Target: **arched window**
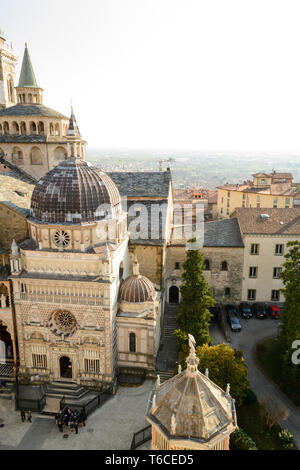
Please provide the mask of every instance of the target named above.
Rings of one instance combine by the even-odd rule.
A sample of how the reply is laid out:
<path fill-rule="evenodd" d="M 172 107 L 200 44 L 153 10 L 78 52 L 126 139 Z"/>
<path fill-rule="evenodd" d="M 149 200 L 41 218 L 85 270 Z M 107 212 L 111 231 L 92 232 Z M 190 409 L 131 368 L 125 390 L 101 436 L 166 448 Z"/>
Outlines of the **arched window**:
<path fill-rule="evenodd" d="M 0 126 L 0 135 L 3 135 L 3 128 L 1 123 Z"/>
<path fill-rule="evenodd" d="M 136 351 L 136 337 L 135 333 L 130 333 L 129 338 L 129 350 L 131 353 L 135 353 Z"/>
<path fill-rule="evenodd" d="M 30 122 L 30 134 L 33 135 L 37 133 L 37 127 L 35 122 Z"/>
<path fill-rule="evenodd" d="M 42 165 L 43 163 L 42 158 L 42 154 L 41 150 L 37 147 L 33 147 L 31 151 L 31 164 L 34 165 Z"/>
<path fill-rule="evenodd" d="M 227 261 L 223 261 L 221 266 L 221 270 L 224 271 L 228 271 L 228 265 Z"/>
<path fill-rule="evenodd" d="M 9 126 L 8 122 L 5 121 L 3 124 L 3 132 L 5 135 L 9 135 Z"/>
<path fill-rule="evenodd" d="M 4 157 L 5 155 L 5 153 L 3 149 L 1 147 L 0 150 L 0 157 Z"/>
<path fill-rule="evenodd" d="M 50 135 L 54 135 L 54 127 L 53 123 L 50 123 Z"/>
<path fill-rule="evenodd" d="M 14 103 L 14 85 L 12 77 L 10 76 L 8 79 L 7 83 L 8 99 L 9 103 Z"/>
<path fill-rule="evenodd" d="M 21 132 L 22 135 L 26 135 L 27 133 L 26 123 L 25 122 L 21 122 L 20 126 Z"/>
<path fill-rule="evenodd" d="M 57 147 L 54 152 L 54 156 L 55 162 L 56 164 L 63 160 L 67 159 L 67 154 L 66 150 L 62 147 Z"/>
<path fill-rule="evenodd" d="M 210 269 L 210 261 L 207 259 L 205 259 L 204 264 L 204 270 L 209 271 Z"/>
<path fill-rule="evenodd" d="M 19 126 L 17 122 L 13 122 L 12 125 L 12 133 L 15 134 L 19 134 Z"/>
<path fill-rule="evenodd" d="M 28 95 L 28 103 L 33 103 L 32 95 L 30 92 Z"/>
<path fill-rule="evenodd" d="M 44 128 L 44 124 L 43 122 L 39 122 L 38 125 L 38 134 L 40 135 L 44 135 L 45 130 Z"/>
<path fill-rule="evenodd" d="M 55 135 L 60 135 L 60 128 L 58 123 L 56 124 L 55 125 Z"/>
<path fill-rule="evenodd" d="M 15 147 L 13 148 L 12 157 L 12 163 L 16 164 L 17 165 L 24 165 L 23 154 L 22 150 L 17 147 Z"/>

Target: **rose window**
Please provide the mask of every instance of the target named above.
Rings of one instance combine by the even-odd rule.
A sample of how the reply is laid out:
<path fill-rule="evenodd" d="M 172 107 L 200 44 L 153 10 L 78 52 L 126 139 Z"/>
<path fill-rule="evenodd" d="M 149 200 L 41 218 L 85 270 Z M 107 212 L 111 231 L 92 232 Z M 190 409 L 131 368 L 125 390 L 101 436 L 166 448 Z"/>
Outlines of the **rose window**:
<path fill-rule="evenodd" d="M 67 311 L 63 310 L 59 310 L 54 313 L 49 323 L 49 325 L 53 333 L 59 336 L 68 336 L 72 335 L 75 331 L 77 327 L 77 322 L 73 314 Z"/>
<path fill-rule="evenodd" d="M 56 232 L 54 236 L 54 242 L 56 246 L 61 247 L 67 247 L 70 243 L 70 235 L 66 232 L 62 230 L 60 230 Z"/>

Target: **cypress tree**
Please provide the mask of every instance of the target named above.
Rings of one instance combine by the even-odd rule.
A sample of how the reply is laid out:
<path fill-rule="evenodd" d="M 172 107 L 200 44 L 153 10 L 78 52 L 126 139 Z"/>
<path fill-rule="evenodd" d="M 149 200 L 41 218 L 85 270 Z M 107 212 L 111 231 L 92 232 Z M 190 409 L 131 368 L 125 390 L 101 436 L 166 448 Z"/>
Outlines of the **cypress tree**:
<path fill-rule="evenodd" d="M 209 329 L 211 315 L 209 310 L 215 303 L 212 297 L 211 290 L 203 274 L 204 264 L 204 260 L 203 255 L 199 249 L 189 249 L 187 252 L 187 258 L 183 266 L 184 271 L 182 277 L 182 284 L 180 289 L 182 297 L 182 301 L 179 307 L 177 319 L 177 323 L 181 333 L 193 335 L 198 346 L 205 344 L 211 344 Z M 196 241 L 191 239 L 190 243 Z"/>
<path fill-rule="evenodd" d="M 292 363 L 291 359 L 294 351 L 292 347 L 294 341 L 300 339 L 300 240 L 288 242 L 289 251 L 285 256 L 286 260 L 283 266 L 283 270 L 281 274 L 281 279 L 283 280 L 284 286 L 282 290 L 285 296 L 285 301 L 283 310 L 281 316 L 281 327 L 280 340 L 282 351 L 282 359 L 292 376 L 300 377 L 300 367 Z"/>

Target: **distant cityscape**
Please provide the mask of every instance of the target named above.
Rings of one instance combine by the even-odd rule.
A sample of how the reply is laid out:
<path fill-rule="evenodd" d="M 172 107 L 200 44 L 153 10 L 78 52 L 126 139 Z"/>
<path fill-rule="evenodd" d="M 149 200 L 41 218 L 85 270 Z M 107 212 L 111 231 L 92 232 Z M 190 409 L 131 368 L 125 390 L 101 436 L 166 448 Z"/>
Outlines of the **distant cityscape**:
<path fill-rule="evenodd" d="M 104 171 L 159 171 L 161 166 L 163 170 L 169 167 L 172 169 L 173 188 L 178 189 L 188 187 L 197 187 L 214 189 L 218 186 L 228 182 L 235 183 L 243 183 L 244 180 L 251 179 L 251 175 L 259 168 L 263 171 L 269 172 L 275 169 L 284 172 L 292 172 L 294 177 L 294 181 L 300 181 L 300 160 L 299 155 L 254 154 L 234 153 L 231 154 L 186 152 L 178 154 L 178 152 L 148 152 L 135 150 L 126 152 L 120 151 L 100 150 L 89 148 L 87 150 L 87 160 L 100 168 Z M 165 162 L 170 158 L 173 162 Z M 165 161 L 160 164 L 161 159 Z"/>

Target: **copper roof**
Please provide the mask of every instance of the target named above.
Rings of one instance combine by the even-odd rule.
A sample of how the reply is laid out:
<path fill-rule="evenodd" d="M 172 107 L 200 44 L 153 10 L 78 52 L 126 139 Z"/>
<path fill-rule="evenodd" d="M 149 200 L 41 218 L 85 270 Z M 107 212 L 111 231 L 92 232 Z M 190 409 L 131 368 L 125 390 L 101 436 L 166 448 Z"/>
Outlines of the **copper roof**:
<path fill-rule="evenodd" d="M 150 280 L 144 276 L 138 275 L 140 276 L 132 276 L 126 279 L 122 284 L 120 290 L 120 300 L 123 301 L 133 303 L 141 303 L 145 302 L 152 301 L 154 297 L 154 288 Z"/>
<path fill-rule="evenodd" d="M 33 193 L 31 201 L 31 214 L 33 218 L 45 223 L 78 223 L 95 221 L 103 219 L 106 214 L 103 213 L 101 206 L 107 204 L 111 207 L 120 204 L 121 200 L 119 192 L 112 180 L 105 173 L 98 171 L 91 167 L 85 162 L 78 159 L 71 158 L 62 162 L 56 167 L 43 176 L 36 186 Z"/>
<path fill-rule="evenodd" d="M 300 208 L 293 207 L 295 208 L 237 208 L 235 214 L 237 217 L 241 232 L 245 234 L 251 234 L 249 233 L 258 234 L 281 235 L 295 235 L 300 236 Z"/>

